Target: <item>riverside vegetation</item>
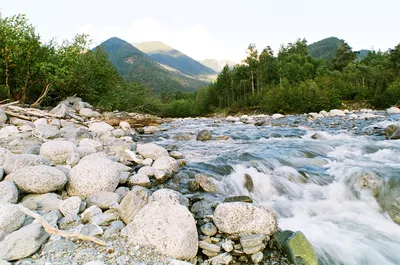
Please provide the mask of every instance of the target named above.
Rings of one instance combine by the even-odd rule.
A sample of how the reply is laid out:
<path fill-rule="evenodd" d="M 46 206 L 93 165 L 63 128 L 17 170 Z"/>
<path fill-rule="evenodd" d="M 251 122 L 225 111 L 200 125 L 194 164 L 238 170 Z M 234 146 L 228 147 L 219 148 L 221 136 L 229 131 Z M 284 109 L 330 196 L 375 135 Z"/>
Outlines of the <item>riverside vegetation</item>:
<path fill-rule="evenodd" d="M 146 112 L 163 116 L 176 117 L 199 116 L 217 112 L 232 112 L 256 110 L 267 113 L 301 113 L 338 108 L 343 102 L 366 101 L 371 106 L 377 108 L 385 108 L 395 104 L 400 100 L 400 44 L 386 52 L 378 51 L 362 51 L 362 56 L 358 56 L 345 41 L 333 38 L 308 46 L 305 39 L 281 46 L 277 55 L 268 47 L 259 52 L 254 45 L 249 45 L 243 64 L 223 68 L 216 81 L 193 92 L 187 92 L 202 86 L 197 82 L 181 77 L 173 77 L 157 68 L 147 55 L 141 52 L 128 43 L 116 38 L 111 39 L 91 50 L 87 35 L 78 35 L 71 41 L 42 43 L 39 35 L 23 14 L 6 18 L 0 17 L 0 52 L 2 73 L 0 77 L 0 99 L 12 98 L 23 103 L 32 103 L 43 94 L 42 105 L 55 105 L 65 97 L 76 94 L 92 104 L 105 110 L 113 109 Z M 129 59 L 143 62 L 143 67 L 136 67 Z"/>

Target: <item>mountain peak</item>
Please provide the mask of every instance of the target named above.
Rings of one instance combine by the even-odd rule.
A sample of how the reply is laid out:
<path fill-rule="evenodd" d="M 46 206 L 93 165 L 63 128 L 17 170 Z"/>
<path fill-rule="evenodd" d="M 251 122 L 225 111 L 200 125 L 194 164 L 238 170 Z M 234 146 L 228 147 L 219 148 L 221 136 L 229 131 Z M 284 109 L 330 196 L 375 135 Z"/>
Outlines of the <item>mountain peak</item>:
<path fill-rule="evenodd" d="M 162 52 L 169 52 L 174 50 L 173 48 L 167 45 L 162 42 L 158 41 L 148 41 L 150 42 L 135 43 L 131 44 L 143 52 L 149 54 L 149 55 L 152 54 Z"/>

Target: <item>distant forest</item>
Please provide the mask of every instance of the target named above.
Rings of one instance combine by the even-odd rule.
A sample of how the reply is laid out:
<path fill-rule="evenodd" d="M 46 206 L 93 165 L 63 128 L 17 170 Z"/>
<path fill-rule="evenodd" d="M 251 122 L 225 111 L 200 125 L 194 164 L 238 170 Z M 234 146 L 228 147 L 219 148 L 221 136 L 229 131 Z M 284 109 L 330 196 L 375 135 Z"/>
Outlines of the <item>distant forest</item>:
<path fill-rule="evenodd" d="M 104 110 L 121 110 L 145 112 L 172 117 L 198 116 L 218 112 L 234 112 L 255 110 L 266 113 L 300 113 L 327 110 L 340 107 L 342 102 L 365 100 L 377 108 L 385 108 L 395 104 L 400 100 L 400 44 L 386 52 L 376 51 L 364 51 L 356 52 L 343 40 L 332 38 L 307 46 L 307 42 L 304 38 L 282 46 L 276 55 L 269 46 L 260 51 L 251 43 L 247 49 L 247 56 L 242 63 L 230 68 L 226 65 L 215 81 L 208 85 L 186 77 L 181 78 L 155 66 L 144 54 L 140 54 L 145 64 L 135 68 L 141 75 L 129 72 L 130 66 L 122 68 L 113 61 L 111 52 L 119 56 L 124 53 L 109 46 L 101 46 L 91 50 L 88 36 L 78 35 L 71 41 L 42 43 L 39 35 L 24 15 L 0 18 L 0 99 L 18 100 L 22 103 L 30 104 L 43 97 L 42 106 L 53 105 L 67 96 L 76 95 Z M 203 87 L 193 92 L 186 88 L 188 83 Z M 157 80 L 158 90 L 148 87 Z M 120 58 L 127 63 L 136 58 Z"/>

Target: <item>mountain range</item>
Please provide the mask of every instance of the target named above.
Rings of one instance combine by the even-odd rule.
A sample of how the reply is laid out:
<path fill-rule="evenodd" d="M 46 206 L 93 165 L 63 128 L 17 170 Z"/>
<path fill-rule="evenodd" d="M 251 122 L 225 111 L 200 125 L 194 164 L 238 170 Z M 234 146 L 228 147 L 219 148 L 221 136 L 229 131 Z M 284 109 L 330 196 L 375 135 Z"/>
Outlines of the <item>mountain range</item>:
<path fill-rule="evenodd" d="M 207 86 L 209 82 L 215 80 L 218 74 L 227 63 L 229 67 L 235 66 L 234 62 L 227 60 L 220 61 L 212 59 L 208 59 L 201 61 L 197 61 L 181 52 L 161 42 L 156 41 L 131 44 L 119 38 L 113 37 L 104 42 L 100 45 L 108 55 L 110 60 L 124 79 L 139 82 L 144 84 L 155 92 L 197 91 L 200 87 Z M 322 58 L 333 58 L 340 43 L 340 39 L 336 37 L 330 37 L 308 45 L 309 54 L 317 59 Z M 358 59 L 361 60 L 368 54 L 368 50 L 361 50 L 358 54 Z"/>

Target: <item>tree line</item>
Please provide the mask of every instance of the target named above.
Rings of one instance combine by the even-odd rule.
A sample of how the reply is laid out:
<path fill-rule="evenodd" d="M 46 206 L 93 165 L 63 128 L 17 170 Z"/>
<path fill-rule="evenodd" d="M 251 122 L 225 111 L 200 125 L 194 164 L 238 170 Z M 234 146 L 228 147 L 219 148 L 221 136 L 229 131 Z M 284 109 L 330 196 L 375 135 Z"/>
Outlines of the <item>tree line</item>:
<path fill-rule="evenodd" d="M 3 18 L 0 13 L 0 100 L 11 99 L 27 104 L 31 104 L 42 98 L 41 106 L 54 105 L 68 96 L 77 95 L 94 105 L 105 110 L 119 110 L 138 111 L 173 117 L 198 116 L 216 112 L 235 112 L 245 110 L 257 110 L 268 113 L 300 113 L 338 108 L 343 101 L 367 100 L 375 108 L 383 108 L 396 104 L 400 99 L 400 44 L 386 52 L 372 51 L 362 60 L 357 60 L 356 54 L 345 41 L 341 40 L 335 56 L 327 59 L 314 59 L 308 52 L 306 39 L 300 39 L 282 46 L 276 56 L 269 46 L 259 52 L 254 44 L 250 44 L 247 49 L 247 56 L 242 63 L 230 68 L 226 65 L 214 82 L 194 93 L 184 92 L 161 92 L 157 94 L 142 84 L 124 80 L 109 60 L 108 55 L 101 48 L 91 49 L 88 35 L 78 35 L 71 41 L 63 41 L 60 45 L 54 40 L 44 43 L 24 15 L 19 15 Z"/>

